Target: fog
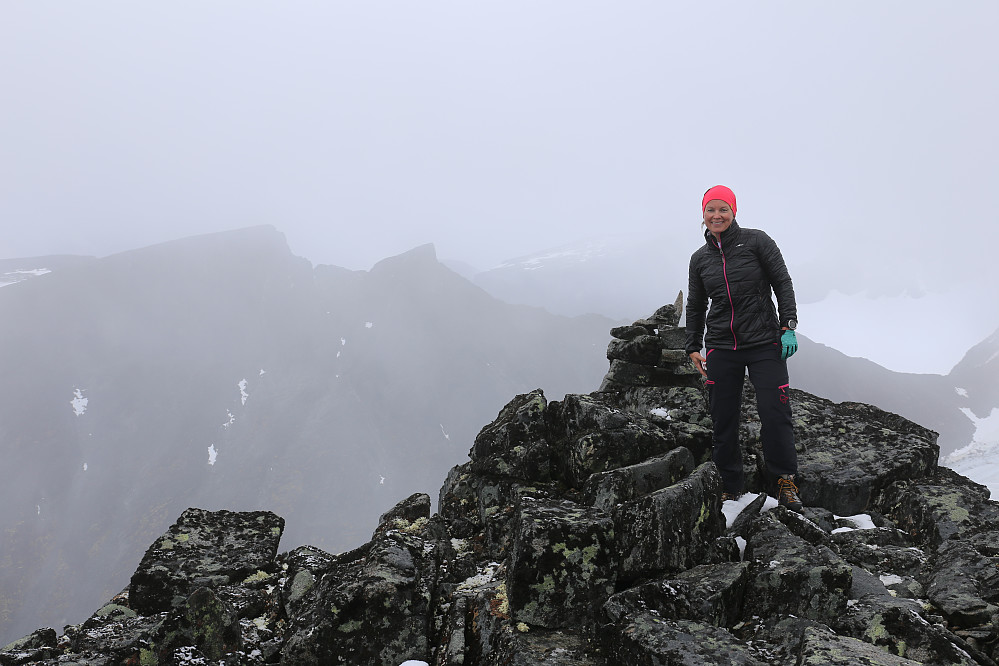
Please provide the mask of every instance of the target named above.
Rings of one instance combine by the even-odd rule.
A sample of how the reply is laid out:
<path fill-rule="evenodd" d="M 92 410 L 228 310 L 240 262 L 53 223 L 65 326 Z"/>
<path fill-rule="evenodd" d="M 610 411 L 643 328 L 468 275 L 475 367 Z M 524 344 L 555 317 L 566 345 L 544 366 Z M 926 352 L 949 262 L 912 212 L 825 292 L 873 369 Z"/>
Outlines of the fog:
<path fill-rule="evenodd" d="M 996 2 L 757 3 L 559 2 L 384 2 L 6 2 L 0 9 L 0 146 L 0 258 L 66 253 L 102 256 L 179 237 L 265 223 L 284 231 L 294 252 L 314 262 L 360 269 L 429 241 L 441 256 L 487 269 L 507 259 L 587 238 L 689 229 L 689 246 L 663 248 L 663 261 L 684 262 L 699 243 L 700 195 L 711 185 L 724 182 L 738 193 L 740 224 L 765 229 L 782 247 L 804 301 L 815 303 L 830 293 L 930 299 L 907 308 L 852 307 L 814 314 L 826 327 L 812 336 L 856 355 L 866 346 L 892 347 L 898 370 L 942 371 L 999 325 L 994 259 L 999 234 L 991 195 L 998 179 L 999 49 L 991 33 L 999 18 Z M 955 357 L 920 363 L 918 350 L 931 344 Z M 931 337 L 913 338 L 919 326 L 936 327 Z M 678 286 L 664 285 L 664 303 Z"/>

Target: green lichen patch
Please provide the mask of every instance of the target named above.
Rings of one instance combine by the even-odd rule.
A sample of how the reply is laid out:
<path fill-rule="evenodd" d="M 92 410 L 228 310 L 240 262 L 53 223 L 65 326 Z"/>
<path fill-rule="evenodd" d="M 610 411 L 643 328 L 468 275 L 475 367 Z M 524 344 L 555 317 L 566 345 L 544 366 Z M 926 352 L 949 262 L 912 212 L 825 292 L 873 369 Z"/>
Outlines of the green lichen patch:
<path fill-rule="evenodd" d="M 243 581 L 244 584 L 250 584 L 260 582 L 269 578 L 270 574 L 260 570 L 245 578 Z"/>

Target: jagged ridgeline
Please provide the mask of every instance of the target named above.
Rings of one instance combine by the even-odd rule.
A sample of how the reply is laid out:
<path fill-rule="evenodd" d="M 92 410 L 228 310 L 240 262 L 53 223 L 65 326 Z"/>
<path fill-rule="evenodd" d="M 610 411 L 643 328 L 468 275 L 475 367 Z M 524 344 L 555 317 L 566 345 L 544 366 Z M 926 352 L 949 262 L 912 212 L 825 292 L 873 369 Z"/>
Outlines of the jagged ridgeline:
<path fill-rule="evenodd" d="M 999 512 L 984 488 L 937 464 L 936 433 L 867 404 L 835 403 L 792 389 L 804 515 L 776 507 L 762 494 L 728 524 L 720 498 L 720 478 L 710 458 L 710 422 L 701 381 L 683 355 L 680 300 L 645 319 L 612 330 L 609 371 L 598 391 L 549 402 L 541 389 L 514 397 L 476 437 L 468 461 L 451 469 L 440 492 L 438 512 L 432 515 L 429 495 L 413 494 L 382 516 L 369 543 L 336 555 L 308 546 L 277 554 L 284 521 L 273 513 L 188 510 L 147 551 L 127 588 L 81 625 L 38 631 L 3 649 L 0 664 L 336 664 L 396 666 L 412 659 L 438 666 L 504 665 L 817 664 L 994 664 L 999 650 Z M 742 436 L 749 487 L 758 493 L 767 487 L 751 390 L 747 385 Z"/>

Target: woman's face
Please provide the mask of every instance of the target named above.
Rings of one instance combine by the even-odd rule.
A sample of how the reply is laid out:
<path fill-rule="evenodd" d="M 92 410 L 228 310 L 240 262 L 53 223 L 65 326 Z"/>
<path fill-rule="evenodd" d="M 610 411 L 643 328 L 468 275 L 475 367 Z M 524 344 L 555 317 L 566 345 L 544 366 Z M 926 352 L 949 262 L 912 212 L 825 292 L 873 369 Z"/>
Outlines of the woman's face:
<path fill-rule="evenodd" d="M 729 228 L 734 220 L 734 216 L 729 205 L 721 200 L 710 200 L 704 208 L 703 216 L 703 220 L 707 229 L 716 235 L 720 234 Z"/>

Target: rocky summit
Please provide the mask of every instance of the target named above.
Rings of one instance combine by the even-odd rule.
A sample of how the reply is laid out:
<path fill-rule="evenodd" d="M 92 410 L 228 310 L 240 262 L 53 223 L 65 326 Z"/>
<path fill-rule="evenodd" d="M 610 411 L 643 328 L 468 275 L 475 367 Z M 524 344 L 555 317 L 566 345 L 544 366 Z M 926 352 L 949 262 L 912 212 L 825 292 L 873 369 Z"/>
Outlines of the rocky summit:
<path fill-rule="evenodd" d="M 933 664 L 994 665 L 999 657 L 999 510 L 986 489 L 938 465 L 936 433 L 870 405 L 833 402 L 792 389 L 804 513 L 800 515 L 776 506 L 762 456 L 753 392 L 747 381 L 741 434 L 750 495 L 722 505 L 719 474 L 710 459 L 711 433 L 704 388 L 682 352 L 681 300 L 642 320 L 611 330 L 610 368 L 598 391 L 549 402 L 541 389 L 514 397 L 476 437 L 467 460 L 448 473 L 434 514 L 428 494 L 414 494 L 383 514 L 368 543 L 338 555 L 307 546 L 278 554 L 283 520 L 272 513 L 187 510 L 146 552 L 128 587 L 80 625 L 40 630 L 2 649 L 0 664 L 332 664 L 396 666 L 413 659 L 437 666 L 585 666 L 721 664 L 870 665 Z"/>

